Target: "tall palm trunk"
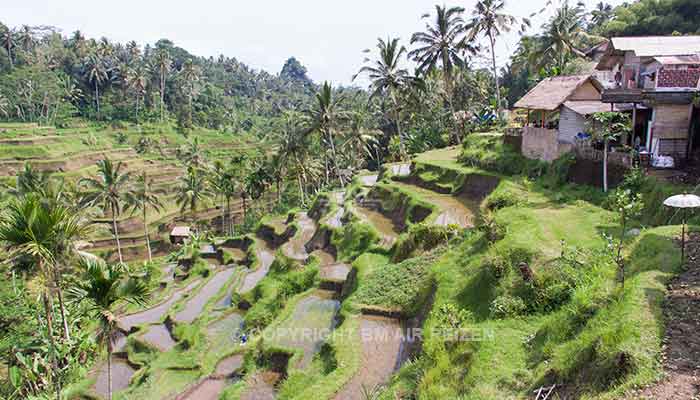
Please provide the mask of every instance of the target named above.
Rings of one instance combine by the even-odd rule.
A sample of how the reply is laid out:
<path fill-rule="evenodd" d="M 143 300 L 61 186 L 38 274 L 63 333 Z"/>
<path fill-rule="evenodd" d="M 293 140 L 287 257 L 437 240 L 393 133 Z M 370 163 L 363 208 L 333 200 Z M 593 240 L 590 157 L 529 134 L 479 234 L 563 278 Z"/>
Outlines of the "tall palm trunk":
<path fill-rule="evenodd" d="M 191 87 L 190 92 L 188 97 L 189 109 L 189 113 L 188 118 L 189 126 L 191 127 L 193 123 L 193 92 L 192 94 L 193 89 Z"/>
<path fill-rule="evenodd" d="M 148 254 L 148 259 L 150 263 L 152 260 L 152 252 L 150 242 L 147 217 L 146 208 L 144 204 L 143 211 L 144 231 L 146 242 Z"/>
<path fill-rule="evenodd" d="M 455 112 L 453 104 L 453 92 L 452 77 L 450 68 L 448 67 L 449 63 L 449 56 L 445 53 L 443 53 L 442 59 L 443 65 L 443 76 L 445 87 L 445 100 L 450 111 L 450 117 L 454 119 Z M 453 144 L 457 144 L 461 142 L 460 136 L 456 130 L 454 126 L 451 129 L 450 134 L 452 137 Z"/>
<path fill-rule="evenodd" d="M 399 138 L 400 144 L 400 158 L 403 160 L 406 154 L 405 144 L 404 141 L 404 137 L 401 128 L 400 116 L 400 112 L 399 108 L 398 101 L 392 91 L 391 99 L 394 106 L 395 116 L 395 121 L 397 132 Z"/>
<path fill-rule="evenodd" d="M 107 342 L 108 357 L 107 361 L 108 383 L 108 400 L 112 400 L 112 393 L 113 389 L 112 382 L 112 373 L 111 369 L 112 355 L 113 350 L 112 349 L 112 337 L 111 332 L 109 332 Z"/>
<path fill-rule="evenodd" d="M 297 176 L 298 188 L 299 186 L 300 199 L 302 207 L 305 206 L 305 196 L 304 187 L 302 181 L 301 174 L 298 174 Z"/>
<path fill-rule="evenodd" d="M 226 215 L 227 209 L 226 211 L 225 197 L 226 196 L 222 195 L 222 201 L 221 206 L 222 210 L 221 221 L 221 233 L 224 234 L 226 233 Z"/>
<path fill-rule="evenodd" d="M 277 200 L 277 204 L 280 205 L 281 203 L 281 178 L 278 176 L 276 179 L 276 188 Z"/>
<path fill-rule="evenodd" d="M 495 88 L 496 100 L 497 104 L 496 106 L 496 110 L 500 115 L 501 106 L 500 87 L 498 73 L 496 65 L 495 48 L 495 39 L 490 29 L 489 28 L 488 35 L 490 43 L 492 60 L 492 66 L 494 77 Z"/>
<path fill-rule="evenodd" d="M 164 120 L 164 103 L 165 81 L 165 73 L 163 67 L 161 67 L 160 92 L 160 114 L 161 124 Z"/>
<path fill-rule="evenodd" d="M 10 70 L 12 70 L 14 66 L 13 62 L 13 58 L 11 48 L 11 43 L 8 41 L 6 45 L 6 49 L 8 54 L 8 58 L 9 62 Z"/>
<path fill-rule="evenodd" d="M 245 193 L 242 193 L 241 197 L 242 199 L 242 203 L 244 220 L 244 222 L 247 217 L 247 210 L 246 197 Z"/>
<path fill-rule="evenodd" d="M 327 134 L 331 150 L 333 166 L 338 177 L 342 188 L 345 186 L 345 182 L 341 172 L 338 166 L 337 157 L 332 131 L 329 127 L 327 130 Z"/>
<path fill-rule="evenodd" d="M 135 120 L 138 127 L 139 124 L 139 107 L 140 97 L 137 93 L 136 98 L 136 107 Z"/>
<path fill-rule="evenodd" d="M 95 81 L 95 93 L 96 103 L 97 115 L 97 119 L 100 120 L 100 109 L 99 94 L 98 83 L 96 79 Z"/>
<path fill-rule="evenodd" d="M 326 151 L 324 151 L 324 155 L 323 159 L 324 163 L 325 181 L 324 180 L 325 185 L 328 185 L 329 181 L 329 167 L 328 156 Z"/>
<path fill-rule="evenodd" d="M 116 243 L 118 252 L 119 262 L 123 264 L 123 260 L 120 242 L 118 230 L 118 226 L 116 220 L 116 214 L 115 206 L 111 204 L 111 209 L 113 229 Z"/>
<path fill-rule="evenodd" d="M 226 199 L 226 209 L 228 234 L 231 235 L 233 234 L 233 223 L 232 218 L 230 200 L 230 198 L 227 194 Z"/>
<path fill-rule="evenodd" d="M 65 340 L 70 340 L 70 332 L 67 319 L 66 314 L 61 285 L 61 278 L 60 271 L 56 270 L 54 273 L 54 282 L 55 282 L 60 311 L 62 322 L 63 332 L 63 336 Z"/>
<path fill-rule="evenodd" d="M 55 381 L 56 399 L 60 400 L 61 394 L 61 388 L 58 373 L 58 363 L 55 350 L 56 346 L 53 329 L 53 309 L 51 299 L 50 289 L 45 287 L 42 293 L 42 300 L 44 308 L 47 328 L 47 332 L 50 348 L 53 377 Z M 38 269 L 43 272 L 43 262 L 38 260 Z"/>

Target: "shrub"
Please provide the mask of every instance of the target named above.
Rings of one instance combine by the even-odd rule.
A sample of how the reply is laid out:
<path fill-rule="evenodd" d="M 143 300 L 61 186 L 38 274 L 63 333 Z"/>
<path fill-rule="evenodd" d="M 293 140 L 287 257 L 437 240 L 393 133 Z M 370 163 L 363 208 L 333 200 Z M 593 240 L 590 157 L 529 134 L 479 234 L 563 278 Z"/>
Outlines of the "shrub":
<path fill-rule="evenodd" d="M 491 276 L 497 280 L 501 279 L 507 274 L 510 269 L 510 266 L 506 259 L 500 255 L 496 254 L 497 255 L 488 255 L 486 256 L 483 264 L 489 272 Z"/>
<path fill-rule="evenodd" d="M 426 256 L 410 259 L 397 264 L 389 264 L 372 272 L 358 289 L 355 294 L 355 301 L 363 305 L 374 306 L 397 311 L 407 316 L 413 316 L 419 311 L 429 296 L 433 285 L 433 278 L 430 268 L 430 262 L 437 256 L 432 254 Z"/>
<path fill-rule="evenodd" d="M 533 252 L 525 248 L 515 247 L 517 248 L 498 249 L 498 251 L 491 251 L 485 258 L 484 265 L 494 278 L 498 280 L 502 278 L 517 267 L 521 263 L 530 263 L 534 256 Z"/>
<path fill-rule="evenodd" d="M 121 131 L 115 134 L 115 137 L 116 141 L 119 145 L 123 145 L 127 143 L 128 142 L 128 138 L 127 134 Z"/>
<path fill-rule="evenodd" d="M 431 316 L 435 321 L 438 327 L 452 329 L 459 329 L 465 327 L 467 323 L 473 320 L 473 316 L 471 312 L 465 309 L 459 307 L 453 303 L 446 303 L 439 306 L 438 308 L 431 311 Z"/>
<path fill-rule="evenodd" d="M 596 263 L 607 258 L 602 254 L 587 254 L 581 253 L 575 248 L 564 245 L 562 255 L 551 264 L 541 267 L 536 273 L 532 282 L 523 282 L 519 289 L 520 296 L 526 300 L 529 312 L 550 312 L 558 309 L 569 301 L 580 281 L 585 278 L 591 269 L 590 262 Z"/>
<path fill-rule="evenodd" d="M 142 136 L 139 140 L 134 148 L 137 153 L 142 154 L 149 152 L 153 144 L 153 143 L 152 139 L 148 137 Z"/>
<path fill-rule="evenodd" d="M 338 259 L 352 260 L 368 250 L 379 241 L 379 234 L 371 225 L 357 221 L 354 221 L 345 225 L 340 229 L 335 229 L 332 234 L 331 242 L 338 251 Z"/>
<path fill-rule="evenodd" d="M 641 168 L 637 167 L 632 167 L 625 176 L 621 185 L 622 189 L 630 190 L 632 193 L 637 194 L 641 192 L 646 183 L 647 183 L 648 179 L 644 172 Z"/>
<path fill-rule="evenodd" d="M 199 342 L 201 338 L 199 327 L 197 325 L 187 324 L 177 324 L 173 329 L 173 334 L 174 338 L 186 348 L 192 348 L 196 346 Z"/>
<path fill-rule="evenodd" d="M 489 242 L 492 243 L 502 240 L 507 232 L 506 226 L 501 224 L 497 222 L 493 213 L 491 212 L 487 212 L 482 215 L 482 222 L 481 229 L 484 231 Z"/>
<path fill-rule="evenodd" d="M 447 243 L 458 234 L 459 227 L 453 225 L 441 226 L 421 223 L 410 227 L 409 232 L 398 241 L 395 247 L 393 261 L 398 262 L 404 260 L 412 256 L 415 256 L 417 251 L 429 251 L 439 246 Z"/>
<path fill-rule="evenodd" d="M 518 205 L 522 203 L 522 197 L 513 192 L 508 190 L 497 190 L 490 194 L 486 200 L 485 207 L 490 210 L 495 211 L 504 208 Z"/>
<path fill-rule="evenodd" d="M 521 298 L 512 296 L 505 294 L 507 295 L 502 295 L 493 300 L 490 307 L 491 315 L 495 318 L 512 318 L 524 314 L 527 308 L 524 302 Z"/>
<path fill-rule="evenodd" d="M 552 162 L 543 177 L 543 186 L 550 189 L 554 189 L 564 185 L 567 181 L 570 167 L 572 166 L 575 161 L 575 155 L 572 153 L 567 153 Z"/>

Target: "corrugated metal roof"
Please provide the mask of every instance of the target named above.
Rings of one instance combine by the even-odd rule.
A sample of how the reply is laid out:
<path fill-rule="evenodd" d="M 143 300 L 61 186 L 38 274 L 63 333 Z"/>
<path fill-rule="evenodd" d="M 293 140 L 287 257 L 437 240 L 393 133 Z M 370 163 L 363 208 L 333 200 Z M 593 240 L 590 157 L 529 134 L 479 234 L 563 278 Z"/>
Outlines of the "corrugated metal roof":
<path fill-rule="evenodd" d="M 590 75 L 578 75 L 574 76 L 567 76 L 547 78 L 538 83 L 535 87 L 514 104 L 515 108 L 522 108 L 551 111 L 556 109 L 564 102 L 568 99 L 575 90 L 589 80 L 594 81 Z M 597 82 L 593 84 L 599 85 Z"/>
<path fill-rule="evenodd" d="M 644 36 L 640 37 L 615 37 L 611 39 L 615 50 L 622 51 L 634 51 L 636 56 L 645 57 L 660 56 L 691 55 L 700 53 L 700 36 Z"/>
<path fill-rule="evenodd" d="M 700 64 L 700 55 L 696 54 L 694 55 L 672 56 L 662 56 L 654 57 L 654 61 L 655 60 L 664 65 L 681 65 L 696 64 Z"/>

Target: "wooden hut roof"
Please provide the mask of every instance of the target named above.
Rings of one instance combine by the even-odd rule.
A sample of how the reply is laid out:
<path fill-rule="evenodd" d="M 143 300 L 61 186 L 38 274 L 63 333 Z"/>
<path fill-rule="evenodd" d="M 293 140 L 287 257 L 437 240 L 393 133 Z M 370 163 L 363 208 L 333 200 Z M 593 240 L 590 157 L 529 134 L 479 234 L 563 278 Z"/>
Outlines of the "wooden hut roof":
<path fill-rule="evenodd" d="M 577 75 L 575 76 L 564 76 L 547 78 L 538 83 L 535 87 L 519 100 L 515 104 L 515 108 L 552 111 L 557 109 L 580 87 L 584 84 L 590 81 L 600 92 L 601 88 L 600 83 L 589 75 Z"/>

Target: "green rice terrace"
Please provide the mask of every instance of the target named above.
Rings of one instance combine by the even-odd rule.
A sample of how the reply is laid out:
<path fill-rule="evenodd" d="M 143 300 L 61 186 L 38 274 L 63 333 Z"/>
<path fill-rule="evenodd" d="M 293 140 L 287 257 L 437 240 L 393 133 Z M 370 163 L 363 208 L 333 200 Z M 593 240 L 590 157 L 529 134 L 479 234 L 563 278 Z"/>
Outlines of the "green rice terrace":
<path fill-rule="evenodd" d="M 508 159 L 521 164 L 523 173 L 505 174 L 498 170 L 501 137 L 493 134 L 474 134 L 460 147 L 449 147 L 415 155 L 410 163 L 387 164 L 377 173 L 361 170 L 346 187 L 318 193 L 308 207 L 267 214 L 245 230 L 232 236 L 223 233 L 216 204 L 193 217 L 169 206 L 147 216 L 152 233 L 153 262 L 144 264 L 143 220 L 134 215 L 117 219 L 125 259 L 150 291 L 142 303 L 124 303 L 115 308 L 116 325 L 109 346 L 111 357 L 100 351 L 75 372 L 75 379 L 61 390 L 68 399 L 107 398 L 110 388 L 116 399 L 328 399 L 405 398 L 528 399 L 539 390 L 553 387 L 559 398 L 613 399 L 627 396 L 661 376 L 664 322 L 661 309 L 669 280 L 681 271 L 676 226 L 656 226 L 656 221 L 671 217 L 647 211 L 626 228 L 633 233 L 624 235 L 625 283 L 621 286 L 616 265 L 606 249 L 608 236 L 620 229 L 608 197 L 592 188 L 563 183 L 553 170 L 528 175 L 529 161 Z M 52 157 L 71 162 L 53 171 L 53 163 L 37 164 L 67 181 L 95 173 L 90 153 L 60 153 L 51 147 Z M 143 156 L 123 151 L 127 172 L 151 164 L 154 176 L 178 161 L 173 155 Z M 38 128 L 29 126 L 6 128 L 16 138 L 8 160 L 26 152 L 20 148 L 39 141 Z M 115 258 L 113 237 L 87 236 L 81 251 Z M 182 244 L 170 244 L 168 234 L 172 226 L 194 222 L 201 230 Z M 78 133 L 51 132 L 51 140 L 70 150 Z M 655 202 L 661 194 L 648 178 L 636 189 Z M 99 332 L 96 324 L 86 324 L 86 335 Z M 10 183 L 18 170 L 8 169 L 4 171 Z M 227 148 L 237 151 L 248 144 L 243 141 Z M 99 133 L 105 142 L 112 140 L 109 131 Z M 112 235 L 107 223 L 98 234 Z M 162 177 L 164 188 L 174 183 Z"/>
<path fill-rule="evenodd" d="M 603 2 L 481 0 L 443 5 L 420 2 L 300 2 L 147 2 L 90 7 L 27 0 L 3 7 L 0 24 L 0 400 L 700 400 L 700 63 L 698 0 L 618 0 Z M 109 31 L 116 23 L 121 41 L 85 36 Z"/>

